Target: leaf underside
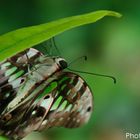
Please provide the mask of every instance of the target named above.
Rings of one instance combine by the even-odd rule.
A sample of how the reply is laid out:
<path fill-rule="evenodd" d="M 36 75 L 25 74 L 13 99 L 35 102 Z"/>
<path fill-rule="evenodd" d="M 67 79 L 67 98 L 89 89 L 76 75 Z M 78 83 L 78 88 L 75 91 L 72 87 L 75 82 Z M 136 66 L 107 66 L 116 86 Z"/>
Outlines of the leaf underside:
<path fill-rule="evenodd" d="M 69 17 L 61 19 L 47 23 L 34 26 L 27 27 L 16 30 L 5 34 L 0 36 L 0 61 L 1 61 L 19 52 L 38 44 L 47 40 L 67 30 L 83 25 L 93 23 L 101 19 L 106 16 L 122 17 L 121 16 L 118 12 L 104 10 L 100 10 L 100 11 L 93 12 L 81 15 Z"/>

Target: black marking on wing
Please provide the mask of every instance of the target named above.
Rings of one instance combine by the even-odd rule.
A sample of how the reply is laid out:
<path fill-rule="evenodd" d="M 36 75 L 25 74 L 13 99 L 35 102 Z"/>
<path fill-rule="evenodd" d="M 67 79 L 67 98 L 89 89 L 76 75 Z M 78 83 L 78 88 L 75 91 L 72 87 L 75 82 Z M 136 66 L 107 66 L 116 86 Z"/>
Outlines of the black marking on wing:
<path fill-rule="evenodd" d="M 53 103 L 54 104 L 60 96 L 62 97 L 61 101 L 58 106 L 55 110 L 51 110 L 46 117 L 47 123 L 46 125 L 42 125 L 39 130 L 41 130 L 45 128 L 49 128 L 57 126 L 62 127 L 62 126 L 64 127 L 71 128 L 78 127 L 87 122 L 89 119 L 90 118 L 93 107 L 92 100 L 93 100 L 92 95 L 92 93 L 86 82 L 79 76 L 73 73 L 67 72 L 61 72 L 63 73 L 58 73 L 58 81 L 64 78 L 69 78 L 60 83 L 59 88 L 59 93 L 56 97 Z M 63 85 L 67 85 L 64 88 L 63 87 L 62 89 Z M 65 104 L 63 103 L 66 102 Z M 65 106 L 62 105 L 64 104 Z M 69 95 L 68 93 L 69 91 Z"/>
<path fill-rule="evenodd" d="M 48 108 L 41 106 L 41 102 L 43 102 L 44 98 L 36 105 L 31 107 L 28 111 L 25 118 L 16 130 L 16 135 L 23 134 L 22 137 L 23 137 L 32 131 L 41 131 L 41 130 L 50 128 L 55 127 L 62 127 L 73 128 L 78 127 L 86 123 L 89 119 L 90 118 L 93 107 L 92 100 L 92 94 L 86 82 L 79 76 L 73 73 L 67 72 L 60 72 L 53 75 L 58 78 L 57 79 L 58 83 L 57 89 L 54 89 L 47 98 L 49 102 L 51 99 L 51 103 L 48 106 Z"/>
<path fill-rule="evenodd" d="M 28 61 L 30 62 L 33 64 L 36 60 L 41 54 L 40 52 L 36 50 L 31 48 L 17 54 L 9 58 L 0 64 L 0 116 L 1 118 L 1 114 L 5 109 L 10 102 L 15 98 L 18 88 L 23 84 L 26 79 L 25 73 L 26 75 L 28 71 Z M 28 59 L 27 61 L 27 54 L 28 55 Z"/>
<path fill-rule="evenodd" d="M 16 97 L 17 91 L 22 84 L 26 81 L 26 77 L 28 66 L 27 58 L 25 54 L 28 50 L 20 53 L 8 59 L 0 64 L 0 123 L 0 133 L 4 134 L 15 139 L 19 139 L 22 138 L 32 131 L 39 131 L 50 128 L 55 127 L 60 127 L 73 128 L 78 127 L 85 123 L 90 119 L 91 113 L 93 109 L 92 98 L 92 93 L 89 87 L 85 81 L 78 75 L 70 72 L 60 72 L 53 73 L 52 77 L 48 77 L 48 79 L 41 80 L 34 85 L 28 92 L 31 96 L 26 101 L 26 97 L 13 109 L 8 112 L 3 111 L 12 100 Z M 31 94 L 39 87 L 43 85 L 47 80 L 50 84 L 49 79 L 52 83 L 57 81 L 57 86 L 50 91 L 49 94 L 43 94 L 39 100 L 38 98 L 40 94 L 42 94 L 46 87 L 47 87 L 51 85 L 47 84 L 45 88 L 39 89 L 35 95 Z M 36 53 L 31 57 L 29 59 L 30 63 L 34 64 L 38 63 L 36 58 L 42 54 Z M 14 79 L 12 76 L 23 70 L 23 74 L 17 75 Z M 14 70 L 8 74 L 8 70 Z"/>

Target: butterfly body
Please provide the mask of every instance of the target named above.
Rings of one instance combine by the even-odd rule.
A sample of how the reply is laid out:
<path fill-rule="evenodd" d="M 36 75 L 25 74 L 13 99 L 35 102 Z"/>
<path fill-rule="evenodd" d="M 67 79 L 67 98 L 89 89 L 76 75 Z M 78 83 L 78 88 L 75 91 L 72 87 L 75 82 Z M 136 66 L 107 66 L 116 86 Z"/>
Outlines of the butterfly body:
<path fill-rule="evenodd" d="M 55 56 L 46 56 L 34 49 L 30 49 L 17 54 L 9 59 L 8 59 L 0 64 L 0 107 L 1 105 L 0 114 L 0 133 L 9 137 L 16 139 L 20 139 L 24 137 L 28 134 L 33 131 L 39 131 L 53 127 L 64 127 L 71 128 L 78 127 L 87 122 L 90 118 L 93 106 L 92 100 L 92 94 L 90 89 L 86 83 L 79 75 L 69 72 L 63 71 L 67 66 L 67 62 L 63 58 Z"/>

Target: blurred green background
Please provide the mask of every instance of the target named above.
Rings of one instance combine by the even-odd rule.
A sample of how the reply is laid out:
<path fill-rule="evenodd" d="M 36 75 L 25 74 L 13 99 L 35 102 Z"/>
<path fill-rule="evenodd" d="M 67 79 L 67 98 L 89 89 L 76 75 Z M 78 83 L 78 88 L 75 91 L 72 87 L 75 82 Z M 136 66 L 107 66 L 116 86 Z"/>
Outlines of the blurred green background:
<path fill-rule="evenodd" d="M 107 17 L 96 23 L 71 30 L 59 35 L 55 37 L 57 45 L 63 56 L 68 62 L 80 56 L 84 55 L 88 55 L 88 61 L 81 60 L 74 63 L 71 67 L 75 69 L 80 70 L 104 74 L 114 75 L 117 79 L 117 83 L 115 86 L 110 79 L 83 74 L 81 74 L 89 84 L 93 91 L 94 97 L 94 111 L 89 123 L 81 128 L 71 130 L 63 128 L 56 128 L 45 131 L 41 133 L 35 132 L 26 137 L 24 140 L 125 140 L 125 133 L 128 132 L 136 133 L 140 132 L 140 85 L 139 87 L 140 79 L 140 14 L 140 0 L 129 0 L 125 1 L 119 0 L 108 0 L 104 1 L 98 0 L 58 0 L 60 1 L 52 0 L 0 0 L 0 34 L 1 34 L 23 27 L 47 22 L 61 18 L 93 11 L 103 9 L 114 10 L 123 14 L 123 18 L 119 19 Z"/>

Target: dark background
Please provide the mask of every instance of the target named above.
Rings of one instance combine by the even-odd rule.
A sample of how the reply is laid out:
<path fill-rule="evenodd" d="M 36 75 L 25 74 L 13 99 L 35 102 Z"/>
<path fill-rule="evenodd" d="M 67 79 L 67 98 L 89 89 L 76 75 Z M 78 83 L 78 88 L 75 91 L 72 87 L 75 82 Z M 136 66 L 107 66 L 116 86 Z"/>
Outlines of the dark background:
<path fill-rule="evenodd" d="M 113 75 L 117 78 L 117 83 L 115 86 L 112 81 L 106 78 L 94 77 L 90 75 L 81 74 L 89 84 L 93 91 L 94 97 L 94 111 L 89 123 L 81 128 L 72 130 L 61 128 L 55 128 L 48 131 L 44 131 L 43 133 L 33 133 L 23 140 L 98 140 L 125 140 L 125 132 L 139 133 L 140 129 L 140 101 L 139 103 L 140 95 L 140 53 L 140 0 L 129 0 L 125 1 L 119 0 L 108 0 L 104 1 L 98 0 L 58 0 L 60 1 L 52 0 L 0 0 L 0 34 L 1 34 L 23 27 L 44 23 L 61 18 L 84 13 L 103 9 L 118 11 L 124 15 L 120 20 L 112 17 L 107 17 L 94 24 L 92 24 L 67 31 L 55 37 L 56 43 L 64 58 L 66 58 L 68 62 L 80 56 L 85 55 L 89 56 L 87 62 L 81 60 L 72 65 L 72 68 L 92 72 Z"/>

